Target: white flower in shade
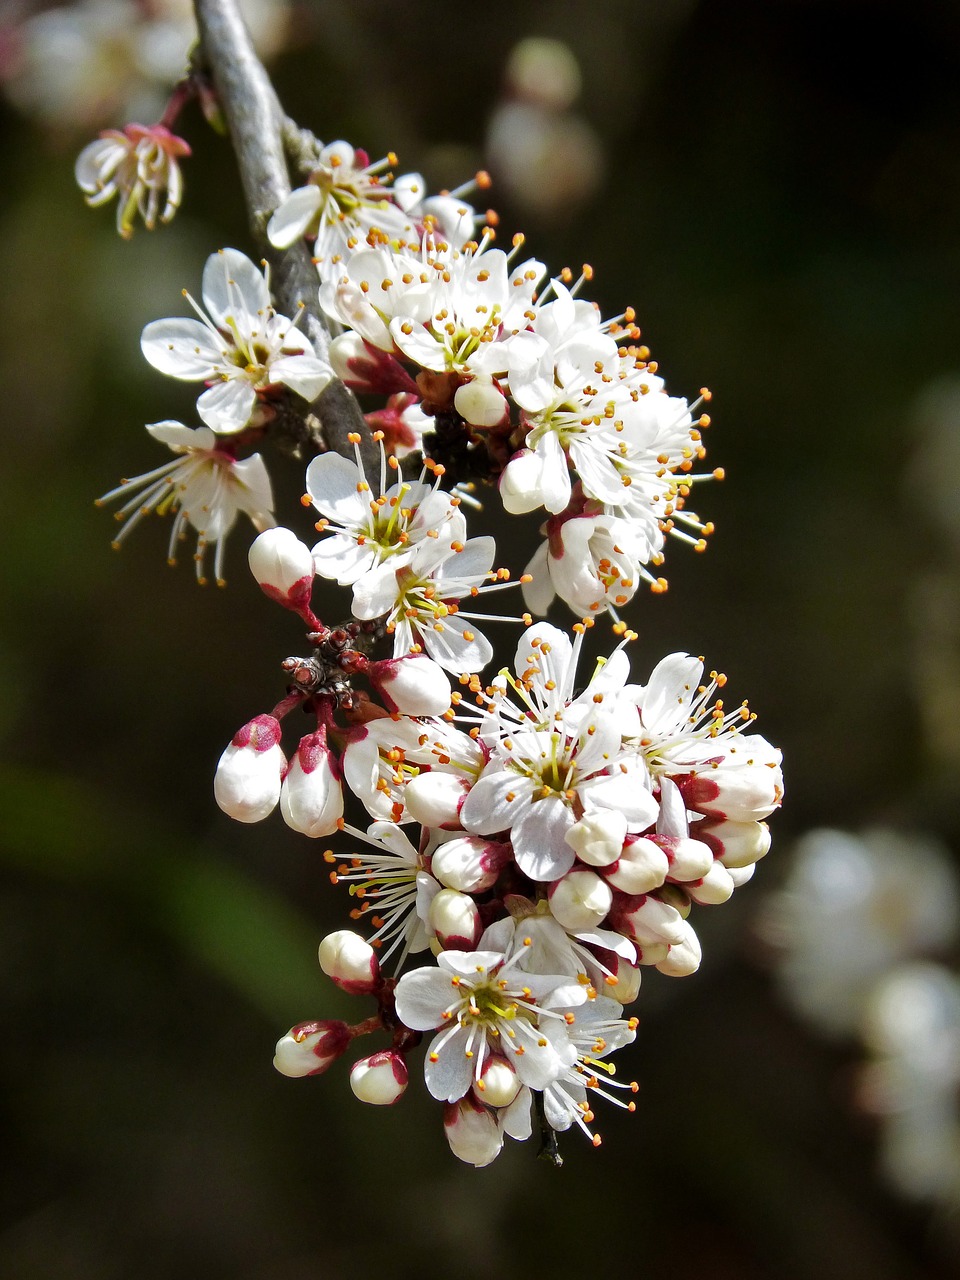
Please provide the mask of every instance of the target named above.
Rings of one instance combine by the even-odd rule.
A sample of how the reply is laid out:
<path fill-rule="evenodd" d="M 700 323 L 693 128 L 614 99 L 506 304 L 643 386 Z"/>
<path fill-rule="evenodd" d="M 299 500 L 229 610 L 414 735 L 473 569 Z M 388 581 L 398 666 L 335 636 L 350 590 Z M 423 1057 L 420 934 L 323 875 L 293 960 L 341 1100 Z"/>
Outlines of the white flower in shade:
<path fill-rule="evenodd" d="M 280 203 L 268 223 L 267 234 L 271 244 L 280 249 L 287 248 L 303 236 L 314 240 L 314 256 L 322 276 L 327 274 L 328 265 L 351 253 L 370 237 L 375 241 L 415 236 L 412 220 L 393 198 L 385 170 L 396 162 L 396 156 L 390 155 L 372 164 L 366 152 L 353 148 L 347 141 L 337 140 L 322 147 L 314 169 L 305 185 L 294 190 Z"/>
<path fill-rule="evenodd" d="M 119 499 L 126 500 L 115 515 L 124 522 L 113 545 L 119 546 L 145 514 L 155 511 L 160 515 L 174 513 L 167 558 L 174 564 L 176 548 L 188 525 L 197 531 L 196 572 L 198 581 L 204 583 L 203 568 L 207 547 L 214 546 L 214 571 L 217 582 L 223 584 L 223 558 L 226 539 L 240 511 L 246 514 L 259 532 L 274 527 L 272 490 L 266 468 L 258 453 L 239 461 L 210 428 L 192 429 L 172 420 L 146 426 L 150 434 L 178 455 L 172 462 L 127 480 L 97 500 L 98 506 Z"/>
<path fill-rule="evenodd" d="M 202 421 L 219 434 L 233 434 L 243 430 L 251 420 L 259 398 L 280 384 L 311 402 L 329 382 L 333 373 L 317 356 L 291 320 L 274 312 L 267 278 L 245 255 L 234 249 L 223 249 L 207 258 L 201 287 L 206 313 L 187 295 L 199 318 L 171 318 L 147 324 L 140 343 L 145 357 L 159 371 L 184 381 L 201 381 L 209 384 L 196 403 Z"/>
<path fill-rule="evenodd" d="M 585 616 L 608 609 L 615 612 L 629 603 L 642 579 L 653 580 L 643 566 L 659 554 L 663 539 L 659 532 L 604 513 L 590 514 L 586 511 L 579 515 L 548 521 L 544 528 L 547 536 L 526 569 L 532 580 L 524 589 L 524 601 L 533 613 L 546 614 L 555 595 L 559 595 L 578 615 Z"/>
<path fill-rule="evenodd" d="M 588 999 L 586 989 L 569 976 L 533 974 L 522 970 L 518 962 L 525 948 L 522 936 L 517 938 L 514 922 L 507 917 L 489 928 L 481 937 L 478 951 L 442 951 L 437 958 L 437 967 L 424 967 L 402 975 L 396 989 L 396 1006 L 399 1019 L 412 1030 L 436 1030 L 424 1065 L 428 1091 L 439 1100 L 456 1103 L 481 1078 L 489 1053 L 501 1054 L 512 1064 L 522 1084 L 541 1090 L 576 1060 L 575 1048 L 563 1032 L 576 1015 L 568 1012 Z M 552 1036 L 545 1035 L 544 1026 L 552 1021 L 558 1025 Z"/>
<path fill-rule="evenodd" d="M 849 1035 L 857 1032 L 872 989 L 882 976 L 910 957 L 936 953 L 954 944 L 960 919 L 960 890 L 948 850 L 930 837 L 918 833 L 875 828 L 858 835 L 831 829 L 818 829 L 805 834 L 797 844 L 784 887 L 768 900 L 763 921 L 764 936 L 777 948 L 776 978 L 786 1000 L 814 1025 L 832 1035 Z"/>
<path fill-rule="evenodd" d="M 396 966 L 398 970 L 408 954 L 422 950 L 428 945 L 429 935 L 426 925 L 430 903 L 441 887 L 424 868 L 424 860 L 402 830 L 395 823 L 375 822 L 364 832 L 347 825 L 343 829 L 365 847 L 347 857 L 340 858 L 331 851 L 324 854 L 325 860 L 337 867 L 331 874 L 332 883 L 345 883 L 359 905 L 351 911 L 351 919 L 358 920 L 368 917 L 376 928 L 369 941 L 378 952 L 381 966 L 399 948 Z"/>
<path fill-rule="evenodd" d="M 622 650 L 597 671 L 584 692 L 574 699 L 573 687 L 583 628 L 579 630 L 575 647 L 564 633 L 544 623 L 532 627 L 518 644 L 515 679 L 504 674 L 504 688 L 494 690 L 489 713 L 479 732 L 490 753 L 486 768 L 463 803 L 460 816 L 465 829 L 480 836 L 508 832 L 519 868 L 534 881 L 548 882 L 558 879 L 572 868 L 576 854 L 567 837 L 585 813 L 618 811 L 626 817 L 628 830 L 642 831 L 655 822 L 659 809 L 650 789 L 647 774 L 634 748 L 625 748 L 616 703 L 628 669 Z M 513 701 L 505 695 L 507 686 L 515 693 Z"/>
<path fill-rule="evenodd" d="M 172 219 L 182 199 L 183 181 L 178 160 L 191 154 L 189 145 L 160 124 L 150 127 L 130 123 L 122 131 L 108 130 L 82 150 L 75 163 L 75 177 L 90 207 L 98 207 L 117 197 L 117 231 L 124 239 L 132 236 L 138 214 L 148 230 L 153 230 L 158 219 L 165 224 Z"/>
<path fill-rule="evenodd" d="M 937 1202 L 955 1211 L 960 1197 L 960 1108 L 957 1089 L 960 1084 L 960 980 L 948 968 L 928 962 L 915 961 L 897 966 L 878 982 L 867 1003 L 862 1031 L 872 1059 L 861 1071 L 860 1101 L 881 1118 L 880 1155 L 887 1177 L 900 1191 L 912 1197 Z"/>
<path fill-rule="evenodd" d="M 381 447 L 381 470 L 379 494 L 375 496 L 358 457 L 356 462 L 328 452 L 310 462 L 306 475 L 307 495 L 322 517 L 318 525 L 324 535 L 312 550 L 317 574 L 345 585 L 356 585 L 383 565 L 392 571 L 410 560 L 419 544 L 427 539 L 448 544 L 466 538 L 466 525 L 457 500 L 433 484 L 402 480 L 387 488 L 387 474 L 391 468 Z"/>

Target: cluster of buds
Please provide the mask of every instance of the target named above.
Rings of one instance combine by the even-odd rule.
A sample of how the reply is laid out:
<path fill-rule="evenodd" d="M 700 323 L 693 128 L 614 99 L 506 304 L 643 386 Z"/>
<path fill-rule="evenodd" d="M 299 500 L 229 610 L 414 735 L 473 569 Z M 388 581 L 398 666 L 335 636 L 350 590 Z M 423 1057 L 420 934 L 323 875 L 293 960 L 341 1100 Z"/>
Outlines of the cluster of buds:
<path fill-rule="evenodd" d="M 352 1064 L 353 1093 L 374 1106 L 396 1103 L 408 1085 L 408 1057 L 428 1034 L 423 1073 L 455 1155 L 477 1166 L 492 1162 L 507 1136 L 552 1135 L 577 1125 L 596 1146 L 595 1099 L 630 1108 L 636 1085 L 618 1083 L 610 1056 L 634 1039 L 642 967 L 680 978 L 696 972 L 702 957 L 691 911 L 726 901 L 769 849 L 766 819 L 782 800 L 780 753 L 753 730 L 747 705 L 724 706 L 724 677 L 683 652 L 662 659 L 644 684 L 632 683 L 627 648 L 637 635 L 619 618 L 643 581 L 656 592 L 668 534 L 703 550 L 711 530 L 687 505 L 704 456 L 705 388 L 693 403 L 669 393 L 629 310 L 609 321 L 582 295 L 593 272 L 550 274 L 516 236 L 508 252 L 496 246 L 496 215 L 478 216 L 463 190 L 428 197 L 420 175 L 392 176 L 393 155 L 378 163 L 343 141 L 323 145 L 304 134 L 297 149 L 304 180 L 272 213 L 266 232 L 276 252 L 307 242 L 318 274 L 297 314 L 280 314 L 267 273 L 234 248 L 209 257 L 195 314 L 148 324 L 140 346 L 158 372 L 200 384 L 197 431 L 171 422 L 151 428 L 179 457 L 104 497 L 124 496 L 122 535 L 148 511 L 176 511 L 174 542 L 190 523 L 198 533 L 198 577 L 207 543 L 216 540 L 216 578 L 221 581 L 223 538 L 241 509 L 261 532 L 249 551 L 250 569 L 266 595 L 301 619 L 310 651 L 284 660 L 285 696 L 241 727 L 221 756 L 214 783 L 218 805 L 239 822 L 261 822 L 277 807 L 289 827 L 314 839 L 349 838 L 350 852 L 325 851 L 332 881 L 350 891 L 352 929 L 335 931 L 319 945 L 322 970 L 345 991 L 377 1003 L 357 1024 L 322 1020 L 299 1024 L 278 1042 L 275 1066 L 291 1077 L 322 1074 L 361 1036 L 378 1033 L 390 1042 Z M 277 522 L 259 447 L 281 433 L 289 446 L 291 419 L 317 455 L 306 466 L 304 506 L 316 512 L 314 546 Z M 496 490 L 506 516 L 543 511 L 542 542 L 518 576 L 497 567 L 494 538 L 470 535 L 466 515 L 481 484 Z M 343 432 L 348 445 L 334 452 L 322 394 L 336 378 L 363 398 L 368 432 Z M 486 622 L 523 625 L 512 668 L 483 679 L 495 653 Z M 585 677 L 577 675 L 585 639 L 603 614 L 613 619 L 614 649 Z M 318 579 L 350 592 L 350 618 L 331 627 L 313 609 Z M 571 633 L 535 619 L 558 597 L 578 616 Z M 334 338 L 318 355 L 298 321 L 325 315 Z M 284 720 L 294 711 L 310 716 L 310 730 L 283 749 Z M 524 610 L 511 618 L 487 602 L 518 585 Z M 345 821 L 347 791 L 370 818 L 365 831 Z"/>

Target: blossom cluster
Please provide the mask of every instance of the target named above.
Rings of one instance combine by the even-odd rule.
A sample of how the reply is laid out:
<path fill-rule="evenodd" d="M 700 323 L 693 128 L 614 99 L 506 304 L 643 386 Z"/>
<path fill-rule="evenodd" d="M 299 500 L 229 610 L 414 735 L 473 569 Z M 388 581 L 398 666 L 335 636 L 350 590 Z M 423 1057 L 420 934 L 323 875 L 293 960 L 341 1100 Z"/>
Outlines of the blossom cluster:
<path fill-rule="evenodd" d="M 354 1064 L 350 1079 L 357 1097 L 376 1104 L 397 1101 L 407 1084 L 407 1055 L 425 1031 L 433 1034 L 424 1066 L 428 1091 L 446 1105 L 445 1130 L 454 1153 L 476 1165 L 490 1163 L 507 1136 L 529 1137 L 532 1094 L 555 1132 L 577 1124 L 594 1139 L 591 1093 L 618 1101 L 607 1056 L 633 1039 L 636 1023 L 623 1009 L 637 998 L 643 965 L 680 977 L 698 969 L 702 949 L 689 917 L 693 906 L 722 903 L 749 878 L 770 844 L 765 819 L 782 799 L 780 753 L 751 729 L 753 715 L 743 705 L 727 712 L 717 694 L 726 682 L 698 659 L 676 653 L 658 663 L 644 686 L 629 683 L 628 634 L 579 688 L 578 669 L 588 626 L 578 622 L 571 634 L 542 622 L 522 633 L 513 663 L 486 685 L 466 671 L 452 688 L 443 667 L 417 645 L 400 656 L 374 661 L 363 652 L 379 624 L 364 619 L 331 633 L 317 627 L 313 658 L 286 660 L 291 683 L 284 701 L 245 724 L 221 756 L 214 789 L 221 808 L 241 822 L 261 821 L 277 806 L 289 827 L 317 839 L 344 832 L 355 841 L 350 857 L 327 851 L 334 881 L 350 888 L 355 922 L 371 925 L 370 937 L 339 929 L 320 946 L 323 970 L 348 991 L 377 998 L 381 1014 L 371 1025 L 394 1027 L 392 1046 Z M 311 601 L 318 550 L 321 571 L 328 565 L 323 539 L 314 552 L 283 528 L 261 534 L 250 551 L 251 568 L 266 593 L 314 626 Z M 290 1076 L 324 1072 L 370 1023 L 352 1029 L 323 1021 L 296 1026 L 279 1043 L 275 1065 Z M 343 557 L 344 574 L 356 581 L 394 566 L 388 549 L 372 545 L 367 559 Z M 296 708 L 315 722 L 287 757 L 282 746 L 283 719 Z M 344 792 L 359 801 L 371 821 L 365 832 L 345 822 Z M 419 553 L 411 506 L 411 540 L 393 552 L 409 562 Z M 437 504 L 433 512 L 440 529 L 460 515 Z M 410 956 L 431 951 L 437 963 L 409 969 Z M 364 498 L 373 517 L 391 507 Z"/>
<path fill-rule="evenodd" d="M 766 819 L 782 800 L 780 752 L 754 731 L 747 704 L 724 705 L 725 677 L 684 652 L 661 659 L 643 684 L 632 683 L 628 647 L 637 637 L 620 616 L 643 582 L 662 592 L 661 566 L 668 534 L 702 549 L 711 530 L 687 505 L 704 451 L 701 405 L 669 393 L 629 310 L 609 320 L 583 295 L 593 272 L 551 274 L 515 237 L 508 251 L 496 246 L 496 215 L 480 215 L 464 197 L 487 183 L 430 196 L 420 174 L 393 176 L 394 156 L 377 161 L 342 140 L 325 145 L 305 137 L 298 148 L 302 183 L 274 210 L 265 230 L 275 255 L 306 242 L 318 271 L 299 307 L 278 308 L 269 272 L 232 247 L 209 256 L 193 314 L 148 323 L 140 347 L 157 372 L 198 386 L 196 428 L 166 420 L 147 429 L 177 457 L 103 496 L 120 502 L 118 543 L 147 513 L 174 514 L 169 558 L 189 525 L 197 533 L 197 578 L 212 544 L 216 581 L 223 582 L 224 539 L 242 511 L 260 533 L 249 550 L 249 568 L 267 596 L 301 618 L 310 652 L 284 660 L 284 697 L 246 722 L 223 752 L 214 777 L 217 804 L 237 821 L 258 823 L 278 808 L 288 827 L 312 839 L 349 838 L 351 852 L 325 851 L 332 880 L 350 891 L 352 924 L 320 943 L 321 969 L 346 992 L 375 1001 L 375 1011 L 354 1024 L 325 1019 L 299 1024 L 278 1042 L 275 1066 L 289 1076 L 322 1074 L 363 1034 L 388 1033 L 390 1044 L 353 1062 L 349 1083 L 361 1101 L 393 1104 L 408 1086 L 408 1059 L 426 1034 L 425 1087 L 444 1107 L 444 1129 L 454 1154 L 477 1166 L 490 1163 L 510 1138 L 581 1128 L 596 1145 L 595 1099 L 632 1108 L 634 1085 L 617 1082 L 611 1056 L 635 1038 L 641 969 L 687 977 L 702 961 L 692 908 L 726 902 L 770 848 Z M 175 139 L 155 129 L 119 131 L 86 148 L 76 173 L 91 204 L 118 197 L 123 235 L 137 209 L 148 226 L 171 215 L 181 195 Z M 313 545 L 277 522 L 262 448 L 293 424 L 298 448 L 310 447 L 303 502 L 316 519 Z M 494 537 L 472 536 L 467 519 L 486 485 L 508 518 L 542 512 L 541 544 L 516 567 L 498 567 Z M 337 452 L 325 395 L 341 382 L 360 397 L 368 431 L 351 430 Z M 523 626 L 511 666 L 485 676 L 496 652 L 487 622 Z M 614 650 L 587 670 L 584 649 L 602 614 L 613 621 Z M 318 579 L 328 620 L 336 591 L 349 592 L 349 617 L 331 626 L 313 607 Z M 578 618 L 570 631 L 539 621 L 558 596 Z M 511 618 L 490 601 L 517 586 L 523 603 Z M 324 318 L 332 341 L 316 349 L 306 320 Z"/>

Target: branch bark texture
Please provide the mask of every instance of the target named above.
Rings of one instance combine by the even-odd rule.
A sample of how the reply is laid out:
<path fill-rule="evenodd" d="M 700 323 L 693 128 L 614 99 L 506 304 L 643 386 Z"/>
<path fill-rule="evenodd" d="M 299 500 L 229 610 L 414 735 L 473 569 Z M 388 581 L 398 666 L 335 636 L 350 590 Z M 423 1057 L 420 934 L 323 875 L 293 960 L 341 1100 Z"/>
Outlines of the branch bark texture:
<path fill-rule="evenodd" d="M 240 174 L 251 229 L 259 250 L 271 265 L 271 286 L 280 312 L 291 317 L 303 309 L 302 329 L 322 359 L 329 360 L 330 337 L 319 308 L 317 274 L 308 249 L 302 241 L 283 251 L 272 248 L 265 233 L 273 209 L 290 193 L 291 187 L 283 142 L 284 112 L 268 75 L 255 50 L 235 0 L 194 0 L 203 56 L 227 123 Z M 322 426 L 323 440 L 328 448 L 350 458 L 355 455 L 347 433 L 359 433 L 366 462 L 374 463 L 376 456 L 370 432 L 354 395 L 335 377 L 311 408 Z M 318 442 L 304 425 L 304 441 L 316 449 Z"/>

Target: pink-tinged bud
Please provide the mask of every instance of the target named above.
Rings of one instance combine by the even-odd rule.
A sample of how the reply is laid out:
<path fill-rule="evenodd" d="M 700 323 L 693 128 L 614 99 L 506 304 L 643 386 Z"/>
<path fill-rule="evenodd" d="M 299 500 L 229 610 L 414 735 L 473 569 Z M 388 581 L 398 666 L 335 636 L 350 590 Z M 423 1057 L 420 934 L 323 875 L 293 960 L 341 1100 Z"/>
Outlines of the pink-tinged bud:
<path fill-rule="evenodd" d="M 498 426 L 508 418 L 509 405 L 499 388 L 492 383 L 480 380 L 474 380 L 459 387 L 454 396 L 454 404 L 457 411 L 467 423 L 480 428 L 492 428 Z"/>
<path fill-rule="evenodd" d="M 272 812 L 280 797 L 282 775 L 287 763 L 279 743 L 281 729 L 278 721 L 272 716 L 262 715 L 256 717 L 241 728 L 223 753 L 217 767 L 214 783 L 215 798 L 220 808 L 236 820 L 247 823 L 260 821 Z"/>
<path fill-rule="evenodd" d="M 574 869 L 550 886 L 548 898 L 552 915 L 567 930 L 575 933 L 593 929 L 605 919 L 613 903 L 613 892 L 604 879 L 593 871 Z"/>
<path fill-rule="evenodd" d="M 686 936 L 685 922 L 679 911 L 673 906 L 652 895 L 626 895 L 616 894 L 610 914 L 609 926 L 638 943 L 644 952 L 643 962 L 648 963 L 647 950 L 652 946 L 680 944 Z"/>
<path fill-rule="evenodd" d="M 689 976 L 699 968 L 702 956 L 699 940 L 694 930 L 687 921 L 683 921 L 684 937 L 677 942 L 671 944 L 665 957 L 656 962 L 656 968 L 665 975 L 678 977 Z"/>
<path fill-rule="evenodd" d="M 371 945 L 357 933 L 349 930 L 338 930 L 324 937 L 319 947 L 319 961 L 322 971 L 343 989 L 351 994 L 360 995 L 371 994 L 379 988 L 381 982 L 379 962 Z"/>
<path fill-rule="evenodd" d="M 696 824 L 696 836 L 710 847 L 716 857 L 728 868 L 744 868 L 755 863 L 768 853 L 771 842 L 769 828 L 765 822 L 740 822 L 707 820 Z"/>
<path fill-rule="evenodd" d="M 404 803 L 409 815 L 423 826 L 429 828 L 460 829 L 459 810 L 469 790 L 469 783 L 459 775 L 436 770 L 419 774 L 408 782 L 403 794 Z"/>
<path fill-rule="evenodd" d="M 352 1038 L 350 1029 L 345 1022 L 334 1020 L 325 1020 L 298 1024 L 277 1042 L 274 1065 L 280 1073 L 293 1078 L 320 1074 L 326 1071 L 333 1062 L 343 1054 Z"/>
<path fill-rule="evenodd" d="M 393 1105 L 403 1094 L 408 1084 L 408 1071 L 403 1057 L 394 1050 L 384 1050 L 358 1060 L 350 1070 L 350 1085 L 354 1094 L 360 1101 L 373 1105 Z"/>
<path fill-rule="evenodd" d="M 735 746 L 731 746 L 713 762 L 705 762 L 696 772 L 674 777 L 687 808 L 704 813 L 713 818 L 742 822 L 758 821 L 767 817 L 781 803 L 783 795 L 783 779 L 780 765 L 782 753 L 759 735 L 744 735 Z"/>
<path fill-rule="evenodd" d="M 476 905 L 468 895 L 449 889 L 443 889 L 434 896 L 429 908 L 428 921 L 444 949 L 471 950 L 476 946 L 482 932 L 480 916 Z"/>
<path fill-rule="evenodd" d="M 725 902 L 732 896 L 735 886 L 730 872 L 718 861 L 713 863 L 707 874 L 699 880 L 683 884 L 683 888 L 693 902 L 703 905 L 713 905 Z"/>
<path fill-rule="evenodd" d="M 433 854 L 430 866 L 432 875 L 448 888 L 469 894 L 482 892 L 493 887 L 501 870 L 513 857 L 510 846 L 477 836 L 465 836 L 453 839 L 439 845 Z"/>
<path fill-rule="evenodd" d="M 606 879 L 614 888 L 626 894 L 635 895 L 645 894 L 661 886 L 669 873 L 669 859 L 661 847 L 651 839 L 643 837 L 628 837 L 618 861 L 603 870 Z"/>
<path fill-rule="evenodd" d="M 701 841 L 687 837 L 675 837 L 659 835 L 650 838 L 663 849 L 669 861 L 668 879 L 678 882 L 685 882 L 699 879 L 706 874 L 713 865 L 714 855 L 709 846 Z"/>
<path fill-rule="evenodd" d="M 450 708 L 451 692 L 448 677 L 440 666 L 427 656 L 417 654 L 371 663 L 368 673 L 371 681 L 380 693 L 389 710 L 411 716 L 441 716 Z"/>
<path fill-rule="evenodd" d="M 281 814 L 289 827 L 312 838 L 326 837 L 336 831 L 343 814 L 343 798 L 338 764 L 332 751 L 326 746 L 326 731 L 321 727 L 318 731 L 301 739 L 282 784 L 280 799 Z"/>
<path fill-rule="evenodd" d="M 444 1129 L 451 1150 L 459 1159 L 476 1167 L 483 1167 L 492 1163 L 502 1148 L 502 1137 L 494 1114 L 469 1094 L 458 1102 L 446 1105 L 444 1112 Z"/>
<path fill-rule="evenodd" d="M 487 1061 L 478 1080 L 473 1085 L 476 1099 L 490 1106 L 499 1108 L 508 1106 L 516 1099 L 521 1087 L 521 1082 L 512 1064 L 501 1055 L 493 1054 Z"/>
<path fill-rule="evenodd" d="M 574 849 L 580 861 L 592 866 L 608 867 L 619 858 L 627 835 L 627 818 L 617 810 L 603 810 L 587 814 L 570 828 L 564 838 L 566 843 Z"/>
<path fill-rule="evenodd" d="M 314 579 L 314 562 L 309 548 L 289 529 L 279 527 L 262 532 L 254 541 L 249 550 L 248 559 L 251 572 L 267 596 L 287 608 L 300 611 L 309 605 Z"/>

